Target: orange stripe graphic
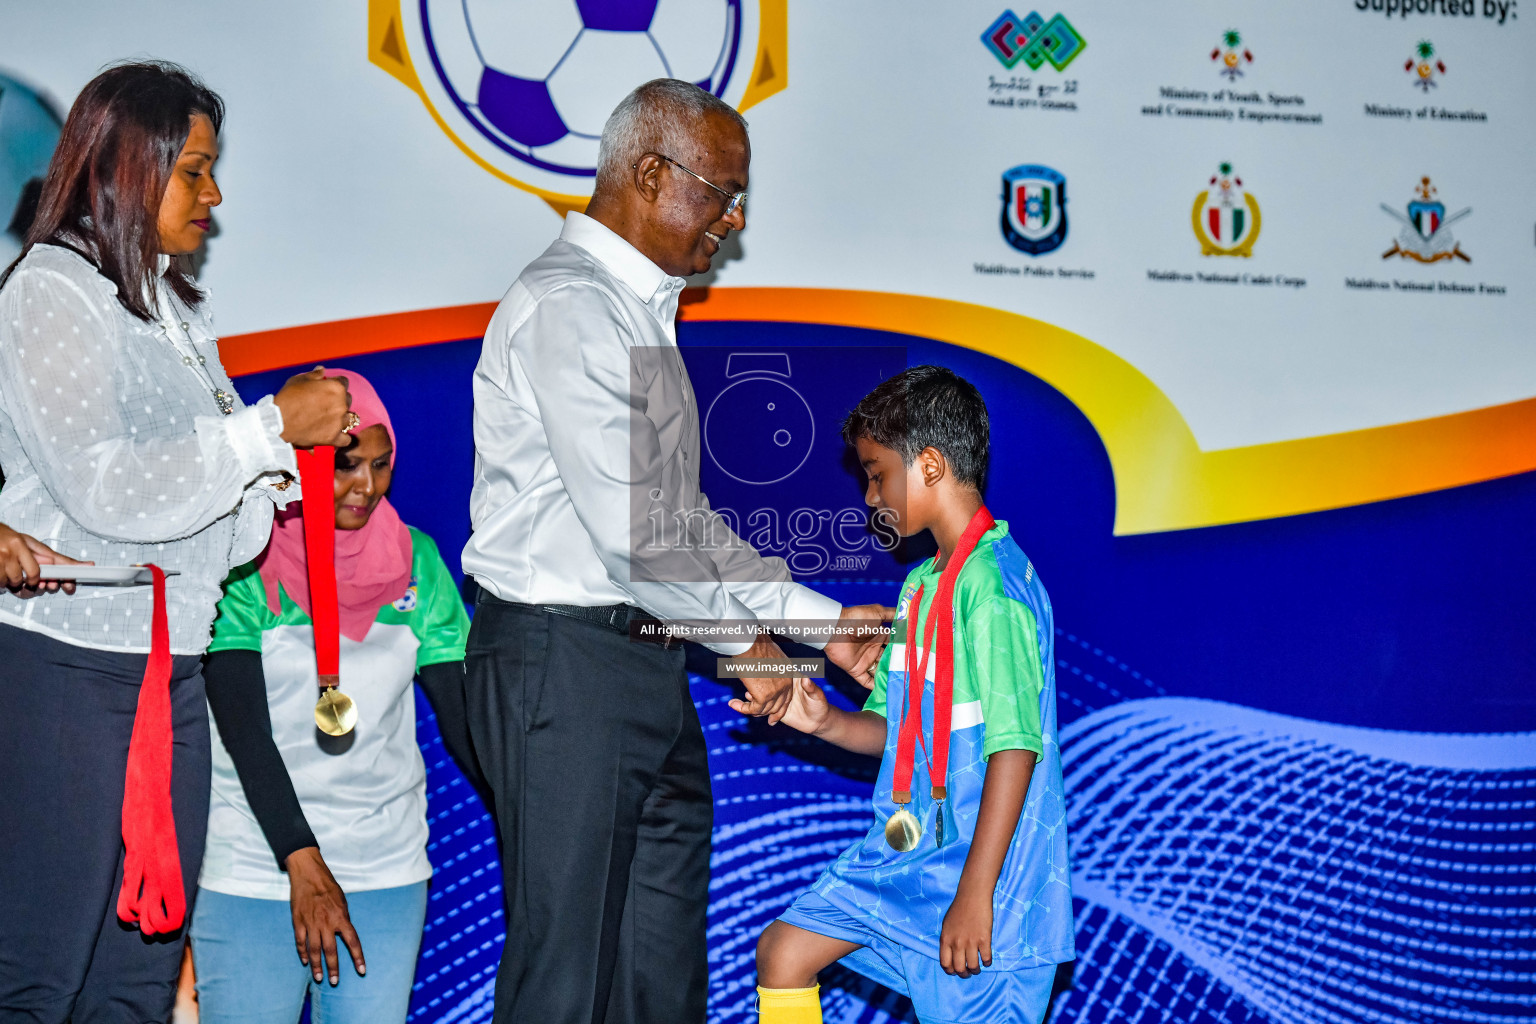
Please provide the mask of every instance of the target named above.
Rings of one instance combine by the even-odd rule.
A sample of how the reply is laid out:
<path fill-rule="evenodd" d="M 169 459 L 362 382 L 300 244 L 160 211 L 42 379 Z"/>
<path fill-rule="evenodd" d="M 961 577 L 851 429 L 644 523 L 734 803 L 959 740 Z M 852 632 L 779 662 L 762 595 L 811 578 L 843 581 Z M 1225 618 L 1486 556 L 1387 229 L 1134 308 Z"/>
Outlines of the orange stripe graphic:
<path fill-rule="evenodd" d="M 1179 411 L 1153 383 L 1126 361 L 1078 334 L 1020 315 L 963 302 L 898 294 L 799 288 L 715 288 L 684 293 L 684 320 L 787 322 L 867 328 L 946 342 L 989 354 L 1019 367 L 1051 384 L 1087 415 L 1107 449 L 1117 485 L 1116 534 L 1140 534 L 1280 517 L 1367 503 L 1488 480 L 1536 469 L 1536 399 L 1357 431 L 1222 450 L 1201 451 Z M 224 339 L 220 350 L 229 373 L 243 374 L 367 353 L 481 336 L 495 304 L 485 303 L 260 332 Z M 998 455 L 1005 459 L 1007 440 L 1001 439 Z"/>

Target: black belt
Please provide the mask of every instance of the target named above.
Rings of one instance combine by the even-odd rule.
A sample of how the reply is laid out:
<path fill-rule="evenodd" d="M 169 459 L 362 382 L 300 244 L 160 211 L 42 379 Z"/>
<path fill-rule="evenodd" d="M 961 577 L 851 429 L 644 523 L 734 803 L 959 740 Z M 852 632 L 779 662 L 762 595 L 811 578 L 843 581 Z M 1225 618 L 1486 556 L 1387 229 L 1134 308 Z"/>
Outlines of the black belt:
<path fill-rule="evenodd" d="M 530 604 L 504 601 L 483 588 L 478 590 L 477 603 L 498 603 L 555 614 L 585 622 L 628 636 L 672 647 L 675 641 L 660 628 L 660 620 L 637 606 L 622 604 L 603 606 L 586 606 L 555 604 Z M 651 624 L 657 628 L 641 631 L 631 630 L 633 624 Z"/>

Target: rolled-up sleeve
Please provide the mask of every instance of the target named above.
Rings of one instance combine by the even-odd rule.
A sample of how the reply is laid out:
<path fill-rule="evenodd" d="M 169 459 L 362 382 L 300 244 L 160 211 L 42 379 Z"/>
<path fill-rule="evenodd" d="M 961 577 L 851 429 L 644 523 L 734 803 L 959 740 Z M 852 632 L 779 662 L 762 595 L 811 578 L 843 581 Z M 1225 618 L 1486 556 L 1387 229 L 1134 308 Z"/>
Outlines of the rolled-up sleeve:
<path fill-rule="evenodd" d="M 225 416 L 197 416 L 180 425 L 171 416 L 167 428 L 153 436 L 136 426 L 118 400 L 120 375 L 136 372 L 119 360 L 115 324 L 103 311 L 104 295 L 88 293 L 66 276 L 44 268 L 19 269 L 0 299 L 0 316 L 7 318 L 14 344 L 0 348 L 0 399 L 40 480 L 56 503 L 83 528 L 100 536 L 145 544 L 193 535 L 240 506 L 245 489 L 264 474 L 293 470 L 293 452 L 281 439 L 283 417 L 269 400 Z"/>

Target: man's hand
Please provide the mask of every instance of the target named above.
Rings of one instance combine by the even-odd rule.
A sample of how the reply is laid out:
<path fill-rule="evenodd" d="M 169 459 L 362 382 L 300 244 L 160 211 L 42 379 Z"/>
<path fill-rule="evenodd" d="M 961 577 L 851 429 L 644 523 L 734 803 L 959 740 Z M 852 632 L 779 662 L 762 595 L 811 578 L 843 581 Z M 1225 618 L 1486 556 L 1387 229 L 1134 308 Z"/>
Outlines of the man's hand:
<path fill-rule="evenodd" d="M 29 598 L 41 592 L 53 592 L 61 589 L 67 593 L 74 593 L 75 583 L 68 581 L 42 580 L 39 566 L 46 564 L 77 565 L 93 563 L 77 561 L 61 554 L 29 535 L 20 533 L 0 523 L 0 574 L 6 587 L 22 599 Z"/>
<path fill-rule="evenodd" d="M 787 676 L 741 678 L 749 699 L 731 701 L 730 706 L 742 714 L 755 717 L 767 717 L 770 725 L 777 724 L 784 716 L 790 705 L 793 677 Z M 737 657 L 765 660 L 771 659 L 782 660 L 786 657 L 775 641 L 765 635 L 758 637 L 751 648 Z"/>
<path fill-rule="evenodd" d="M 833 712 L 823 689 L 807 677 L 793 677 L 790 689 L 791 700 L 781 719 L 782 723 L 809 735 L 818 734 Z M 752 714 L 750 702 L 738 698 L 728 702 L 731 708 L 743 714 Z"/>
<path fill-rule="evenodd" d="M 991 940 L 993 921 L 992 892 L 962 885 L 942 923 L 940 943 L 940 963 L 946 974 L 969 977 L 979 974 L 982 966 L 990 966 L 992 961 Z"/>
<path fill-rule="evenodd" d="M 349 917 L 345 896 L 326 865 L 317 847 L 305 847 L 287 856 L 286 866 L 290 879 L 291 909 L 296 945 L 301 962 L 310 968 L 316 982 L 322 981 L 322 966 L 328 972 L 330 985 L 339 984 L 339 954 L 336 940 L 339 933 L 351 956 L 358 974 L 365 975 L 366 969 L 361 943 Z"/>
<path fill-rule="evenodd" d="M 896 610 L 882 605 L 844 606 L 839 617 L 840 633 L 825 645 L 825 655 L 868 690 L 874 686 L 874 671 L 889 637 L 882 624 L 892 622 Z M 840 630 L 855 627 L 855 632 L 844 634 Z"/>

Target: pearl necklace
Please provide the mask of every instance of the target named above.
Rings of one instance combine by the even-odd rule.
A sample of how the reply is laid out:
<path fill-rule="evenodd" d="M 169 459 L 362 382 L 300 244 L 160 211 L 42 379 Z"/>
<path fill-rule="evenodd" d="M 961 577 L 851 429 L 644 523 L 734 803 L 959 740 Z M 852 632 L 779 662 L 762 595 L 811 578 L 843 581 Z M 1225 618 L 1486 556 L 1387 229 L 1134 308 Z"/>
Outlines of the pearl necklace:
<path fill-rule="evenodd" d="M 207 361 L 206 356 L 195 352 L 189 354 L 172 332 L 170 323 L 162 319 L 160 325 L 166 339 L 181 356 L 182 363 L 194 372 L 210 391 L 221 413 L 226 416 L 230 415 L 234 412 L 235 397 L 217 385 L 210 370 L 206 366 Z M 189 344 L 191 344 L 188 321 L 180 321 L 179 325 Z"/>

